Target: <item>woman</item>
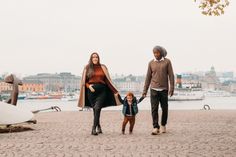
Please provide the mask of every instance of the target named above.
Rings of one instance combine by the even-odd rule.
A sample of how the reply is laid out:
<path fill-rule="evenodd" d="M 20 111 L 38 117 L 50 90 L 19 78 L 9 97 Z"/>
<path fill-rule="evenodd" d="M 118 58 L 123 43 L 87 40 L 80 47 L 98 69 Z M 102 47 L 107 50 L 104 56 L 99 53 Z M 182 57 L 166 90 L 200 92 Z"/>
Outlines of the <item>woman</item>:
<path fill-rule="evenodd" d="M 117 94 L 118 92 L 114 85 L 113 85 L 107 69 L 105 65 L 101 64 L 100 63 L 100 59 L 98 53 L 95 52 L 91 54 L 90 59 L 88 65 L 84 68 L 81 82 L 80 93 L 78 104 L 78 106 L 83 108 L 85 106 L 94 108 L 93 109 L 94 114 L 94 118 L 92 130 L 91 134 L 93 135 L 97 135 L 101 133 L 102 133 L 102 131 L 100 123 L 100 113 L 102 108 L 105 107 L 112 106 L 121 105 L 121 103 L 118 98 Z"/>

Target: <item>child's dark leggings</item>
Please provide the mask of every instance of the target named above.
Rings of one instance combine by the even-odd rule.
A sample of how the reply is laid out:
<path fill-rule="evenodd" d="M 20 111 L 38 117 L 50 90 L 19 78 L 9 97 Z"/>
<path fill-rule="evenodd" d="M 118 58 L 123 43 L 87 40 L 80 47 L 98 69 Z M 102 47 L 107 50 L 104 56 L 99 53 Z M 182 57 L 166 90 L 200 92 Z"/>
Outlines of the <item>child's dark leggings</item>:
<path fill-rule="evenodd" d="M 125 132 L 125 128 L 127 123 L 129 122 L 130 124 L 129 132 L 132 133 L 135 122 L 135 116 L 124 116 L 124 120 L 122 126 L 122 132 Z"/>

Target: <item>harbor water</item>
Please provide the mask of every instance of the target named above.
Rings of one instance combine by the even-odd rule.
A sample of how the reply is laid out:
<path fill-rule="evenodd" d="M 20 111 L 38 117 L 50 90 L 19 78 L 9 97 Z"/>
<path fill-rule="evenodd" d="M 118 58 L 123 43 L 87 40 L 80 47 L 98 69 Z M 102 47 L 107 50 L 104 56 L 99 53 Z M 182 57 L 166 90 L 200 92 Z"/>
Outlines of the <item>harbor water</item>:
<path fill-rule="evenodd" d="M 207 97 L 203 100 L 195 101 L 169 101 L 169 110 L 198 110 L 203 109 L 204 104 L 205 105 L 209 105 L 211 109 L 216 110 L 236 110 L 236 97 Z M 77 107 L 77 101 L 65 101 L 54 99 L 50 99 L 48 100 L 19 100 L 18 102 L 18 106 L 32 111 L 41 109 L 45 109 L 50 107 L 52 106 L 56 106 L 60 107 L 62 111 L 76 111 L 81 109 Z M 151 110 L 150 99 L 151 98 L 147 97 L 139 104 L 138 103 L 139 109 L 140 110 Z M 116 106 L 114 107 L 110 107 L 102 109 L 104 110 L 121 110 L 121 106 Z"/>

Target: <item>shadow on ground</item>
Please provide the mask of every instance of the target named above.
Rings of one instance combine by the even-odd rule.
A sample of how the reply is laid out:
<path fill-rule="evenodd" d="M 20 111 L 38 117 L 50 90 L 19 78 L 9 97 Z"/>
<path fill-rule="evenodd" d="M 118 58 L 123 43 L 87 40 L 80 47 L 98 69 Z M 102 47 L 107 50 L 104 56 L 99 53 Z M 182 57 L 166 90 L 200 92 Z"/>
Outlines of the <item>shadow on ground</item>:
<path fill-rule="evenodd" d="M 21 126 L 9 126 L 7 127 L 0 127 L 0 134 L 7 133 L 22 132 L 28 131 L 32 131 L 35 130 L 29 127 Z"/>

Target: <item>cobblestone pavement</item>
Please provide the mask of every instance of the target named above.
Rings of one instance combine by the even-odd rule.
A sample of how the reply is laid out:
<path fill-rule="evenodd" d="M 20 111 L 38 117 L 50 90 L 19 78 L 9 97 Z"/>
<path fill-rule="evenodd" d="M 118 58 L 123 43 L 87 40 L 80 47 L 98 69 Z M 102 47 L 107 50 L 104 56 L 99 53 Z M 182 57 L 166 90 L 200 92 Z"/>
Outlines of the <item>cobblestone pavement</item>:
<path fill-rule="evenodd" d="M 212 110 L 208 111 L 201 110 L 197 111 L 188 111 L 170 111 L 166 134 L 160 134 L 156 136 L 151 135 L 152 127 L 152 123 L 150 111 L 140 111 L 137 116 L 133 134 L 121 135 L 121 125 L 123 117 L 120 111 L 102 111 L 101 122 L 103 134 L 96 136 L 91 136 L 92 112 L 88 111 L 42 113 L 36 114 L 35 118 L 38 120 L 38 124 L 26 124 L 21 126 L 26 128 L 27 131 L 4 133 L 0 133 L 0 157 L 30 157 L 34 156 L 47 157 L 70 157 L 75 156 L 81 157 L 92 156 L 123 157 L 128 156 L 139 157 L 173 157 L 185 156 L 194 157 L 205 156 L 210 157 L 217 156 L 236 157 L 236 111 L 216 111 Z M 126 130 L 128 130 L 128 124 Z"/>

